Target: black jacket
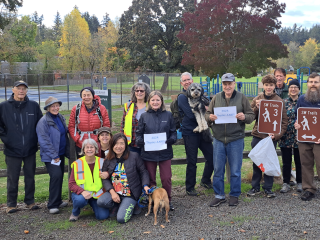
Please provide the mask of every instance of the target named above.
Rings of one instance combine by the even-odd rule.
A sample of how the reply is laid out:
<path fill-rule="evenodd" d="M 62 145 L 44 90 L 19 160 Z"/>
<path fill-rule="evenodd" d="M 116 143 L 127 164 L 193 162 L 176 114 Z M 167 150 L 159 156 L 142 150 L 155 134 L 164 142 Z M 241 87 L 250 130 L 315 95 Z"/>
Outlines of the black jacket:
<path fill-rule="evenodd" d="M 127 178 L 131 192 L 132 196 L 137 201 L 142 193 L 142 189 L 144 185 L 150 186 L 149 185 L 149 176 L 148 172 L 145 167 L 143 162 L 138 154 L 139 153 L 131 152 L 130 151 L 128 159 L 124 160 L 124 166 Z M 115 158 L 107 161 L 107 158 L 104 162 L 102 170 L 103 172 L 107 171 L 110 175 L 112 174 L 117 164 L 117 159 Z M 106 191 L 110 191 L 113 187 L 112 183 L 110 178 L 108 179 L 103 179 L 103 185 Z"/>
<path fill-rule="evenodd" d="M 156 161 L 156 162 L 160 161 L 169 160 L 173 158 L 173 154 L 172 145 L 177 139 L 176 127 L 174 121 L 174 119 L 171 112 L 164 110 L 163 111 L 159 109 L 157 111 L 149 110 L 141 115 L 136 133 L 136 140 L 138 144 L 144 142 L 144 134 L 150 134 L 161 133 L 165 132 L 167 137 L 167 141 L 172 138 L 172 144 L 167 144 L 167 149 L 162 150 L 158 151 L 145 151 L 143 146 L 142 148 L 141 155 L 141 159 L 148 161 Z"/>
<path fill-rule="evenodd" d="M 20 158 L 27 157 L 31 155 L 36 153 L 38 149 L 38 140 L 36 132 L 36 127 L 38 122 L 41 118 L 43 116 L 40 108 L 37 102 L 31 100 L 26 96 L 24 101 L 15 101 L 12 94 L 9 100 L 4 102 L 0 103 L 0 137 L 5 147 L 4 154 L 8 156 Z"/>

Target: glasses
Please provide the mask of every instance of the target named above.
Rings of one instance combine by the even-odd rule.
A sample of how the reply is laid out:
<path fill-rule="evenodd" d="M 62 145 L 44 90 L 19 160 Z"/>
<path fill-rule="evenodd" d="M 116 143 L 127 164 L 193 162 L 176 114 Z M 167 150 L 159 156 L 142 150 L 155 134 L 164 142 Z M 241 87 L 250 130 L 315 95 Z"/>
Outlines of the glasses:
<path fill-rule="evenodd" d="M 289 89 L 298 89 L 298 87 L 294 86 L 290 86 Z"/>
<path fill-rule="evenodd" d="M 182 82 L 185 82 L 193 80 L 191 79 L 184 79 L 186 80 L 182 80 Z"/>
<path fill-rule="evenodd" d="M 136 93 L 140 93 L 138 92 L 144 93 L 146 91 L 144 90 L 135 90 Z"/>
<path fill-rule="evenodd" d="M 319 84 L 320 82 L 318 81 L 308 81 L 308 83 L 313 84 Z"/>

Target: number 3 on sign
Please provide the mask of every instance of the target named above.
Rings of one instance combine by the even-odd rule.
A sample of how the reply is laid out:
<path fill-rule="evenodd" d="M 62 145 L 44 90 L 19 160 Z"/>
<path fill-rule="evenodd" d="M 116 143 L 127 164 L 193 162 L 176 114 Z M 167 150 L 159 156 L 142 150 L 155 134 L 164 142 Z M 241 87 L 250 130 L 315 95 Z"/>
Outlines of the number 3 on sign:
<path fill-rule="evenodd" d="M 274 116 L 278 116 L 278 109 L 274 109 L 275 113 L 274 112 Z"/>
<path fill-rule="evenodd" d="M 316 124 L 317 122 L 317 117 L 314 116 L 313 119 L 315 120 L 311 123 Z"/>

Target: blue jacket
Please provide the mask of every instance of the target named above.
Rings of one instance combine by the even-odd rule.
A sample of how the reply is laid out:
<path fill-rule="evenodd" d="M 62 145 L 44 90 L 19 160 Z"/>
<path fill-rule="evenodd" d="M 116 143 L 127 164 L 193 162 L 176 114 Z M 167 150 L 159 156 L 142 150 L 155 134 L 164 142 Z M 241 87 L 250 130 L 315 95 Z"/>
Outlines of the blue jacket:
<path fill-rule="evenodd" d="M 179 112 L 181 116 L 184 116 L 182 121 L 182 125 L 181 129 L 182 131 L 182 135 L 197 135 L 200 133 L 194 133 L 193 131 L 198 125 L 194 113 L 193 113 L 189 104 L 188 99 L 185 95 L 181 94 L 178 97 L 178 102 Z M 186 92 L 184 89 L 182 90 L 185 92 Z"/>
<path fill-rule="evenodd" d="M 41 161 L 44 162 L 51 162 L 51 160 L 56 158 L 59 154 L 60 138 L 60 132 L 58 127 L 52 118 L 49 112 L 47 112 L 39 121 L 37 125 L 36 130 L 38 137 L 38 141 L 40 145 L 40 151 Z M 65 155 L 68 159 L 70 155 L 69 151 L 70 151 L 69 139 L 67 134 L 66 135 L 66 142 Z M 68 130 L 64 117 L 60 114 L 58 114 L 66 130 L 67 133 L 69 131 Z"/>
<path fill-rule="evenodd" d="M 297 119 L 297 109 L 300 107 L 307 107 L 316 108 L 320 108 L 320 102 L 315 103 L 309 102 L 305 100 L 305 94 L 304 94 L 300 96 L 297 102 L 297 103 L 295 111 L 295 117 L 296 115 L 295 122 Z"/>

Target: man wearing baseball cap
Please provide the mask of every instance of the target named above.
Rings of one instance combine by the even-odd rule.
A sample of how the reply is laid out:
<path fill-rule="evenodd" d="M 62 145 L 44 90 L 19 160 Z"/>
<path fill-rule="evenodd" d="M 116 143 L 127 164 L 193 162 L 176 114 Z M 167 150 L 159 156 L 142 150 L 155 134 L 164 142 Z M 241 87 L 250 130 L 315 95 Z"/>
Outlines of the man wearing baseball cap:
<path fill-rule="evenodd" d="M 217 207 L 222 203 L 226 202 L 224 187 L 224 178 L 226 159 L 228 158 L 231 173 L 230 180 L 229 206 L 234 206 L 238 205 L 238 198 L 241 193 L 241 170 L 244 146 L 245 128 L 245 124 L 249 124 L 254 121 L 255 116 L 252 110 L 249 102 L 246 96 L 242 93 L 235 90 L 235 77 L 232 73 L 227 73 L 222 76 L 222 85 L 223 91 L 217 94 L 213 97 L 206 113 L 205 118 L 211 126 L 214 138 L 213 145 L 213 161 L 214 167 L 213 188 L 215 193 L 215 197 L 210 204 L 210 207 Z M 216 107 L 229 107 L 234 105 L 236 108 L 236 123 L 219 124 L 215 122 L 218 118 L 214 110 Z"/>
<path fill-rule="evenodd" d="M 37 102 L 30 100 L 27 95 L 28 84 L 21 80 L 14 82 L 12 90 L 13 93 L 8 101 L 0 102 L 0 137 L 5 147 L 4 151 L 7 168 L 7 213 L 13 213 L 17 211 L 17 206 L 18 186 L 20 173 L 22 162 L 24 163 L 23 168 L 25 184 L 25 196 L 24 201 L 29 209 L 34 210 L 39 208 L 34 202 L 35 183 L 34 179 L 36 164 L 36 153 L 38 149 L 38 141 L 36 131 L 36 126 L 42 115 L 40 108 Z"/>

